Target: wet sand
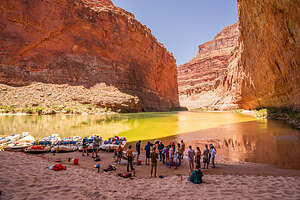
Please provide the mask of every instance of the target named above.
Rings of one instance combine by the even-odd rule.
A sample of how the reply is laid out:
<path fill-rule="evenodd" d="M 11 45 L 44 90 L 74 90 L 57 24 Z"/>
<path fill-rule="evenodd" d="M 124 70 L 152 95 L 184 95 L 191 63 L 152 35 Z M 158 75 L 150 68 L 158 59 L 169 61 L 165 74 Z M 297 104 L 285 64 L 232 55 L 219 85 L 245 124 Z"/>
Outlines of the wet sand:
<path fill-rule="evenodd" d="M 156 178 L 150 178 L 150 167 L 145 165 L 139 166 L 134 166 L 136 170 L 136 177 L 129 179 L 125 179 L 117 176 L 117 173 L 121 173 L 126 171 L 126 165 L 116 165 L 117 170 L 112 172 L 98 174 L 96 169 L 92 168 L 96 163 L 89 157 L 82 157 L 80 152 L 56 154 L 30 155 L 22 153 L 4 152 L 0 152 L 0 186 L 2 193 L 0 199 L 76 199 L 175 199 L 267 199 L 300 199 L 300 171 L 296 170 L 279 169 L 271 166 L 251 163 L 237 163 L 227 162 L 219 158 L 217 161 L 217 168 L 213 169 L 203 170 L 204 175 L 203 179 L 205 183 L 198 185 L 193 184 L 187 181 L 188 174 L 187 161 L 185 161 L 183 166 L 176 170 L 168 168 L 159 163 L 158 168 L 158 175 L 165 175 L 164 179 Z M 47 167 L 55 163 L 57 159 L 61 160 L 63 164 L 67 166 L 67 170 L 56 172 L 48 169 Z M 112 158 L 113 154 L 101 152 L 101 168 L 107 167 L 113 160 Z M 79 157 L 79 165 L 77 166 L 68 162 L 68 157 L 72 158 Z"/>

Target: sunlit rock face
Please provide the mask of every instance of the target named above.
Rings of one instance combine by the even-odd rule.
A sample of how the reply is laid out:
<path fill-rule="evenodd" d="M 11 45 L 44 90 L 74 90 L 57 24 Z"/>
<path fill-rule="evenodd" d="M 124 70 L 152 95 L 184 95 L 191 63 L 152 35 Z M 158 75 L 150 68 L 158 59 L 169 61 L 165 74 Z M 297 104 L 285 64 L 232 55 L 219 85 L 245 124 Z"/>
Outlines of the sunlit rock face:
<path fill-rule="evenodd" d="M 111 6 L 113 7 L 114 5 L 112 1 L 110 0 L 80 0 L 83 2 L 89 5 L 89 7 L 98 7 L 107 6 Z"/>
<path fill-rule="evenodd" d="M 213 47 L 216 47 L 218 43 L 217 37 L 213 40 L 200 46 L 198 54 L 195 59 L 178 68 L 180 104 L 192 108 L 200 108 L 205 107 L 223 110 L 234 109 L 238 108 L 251 109 L 266 107 L 270 107 L 287 108 L 300 111 L 300 6 L 299 1 L 291 1 L 269 0 L 264 1 L 238 0 L 239 20 L 239 25 L 233 25 L 236 28 L 234 40 L 228 40 L 220 49 L 224 48 L 226 51 L 218 51 L 227 56 L 218 57 L 211 46 L 205 47 L 209 44 L 214 44 Z M 224 32 L 224 37 L 232 38 L 230 32 Z"/>
<path fill-rule="evenodd" d="M 51 104 L 52 100 L 59 104 L 63 104 L 67 101 L 75 101 L 94 104 L 107 107 L 120 108 L 129 111 L 135 111 L 168 110 L 173 107 L 178 107 L 177 71 L 175 58 L 156 39 L 148 28 L 137 21 L 132 14 L 120 8 L 114 6 L 110 0 L 16 0 L 12 1 L 0 1 L 0 72 L 1 94 L 1 103 L 17 103 L 23 100 L 27 105 L 36 101 L 40 104 Z M 65 94 L 57 94 L 55 99 L 49 98 L 57 91 L 61 91 L 62 86 Z M 19 88 L 30 89 L 30 92 L 21 92 Z M 38 90 L 39 98 L 35 96 L 36 88 L 43 88 Z M 18 95 L 13 94 L 17 91 Z"/>
<path fill-rule="evenodd" d="M 248 109 L 260 107 L 287 107 L 296 110 L 300 110 L 300 17 L 300 5 L 299 1 L 265 0 L 267 1 L 238 0 L 239 17 L 240 23 L 241 59 L 239 67 L 242 73 L 240 79 L 241 91 L 241 98 L 238 102 L 240 107 Z"/>
<path fill-rule="evenodd" d="M 238 38 L 239 36 L 238 23 L 236 23 L 223 29 L 219 34 L 217 34 L 213 40 L 200 45 L 196 57 L 187 63 L 178 67 L 178 81 L 180 104 L 183 106 L 190 108 L 208 108 L 217 107 L 220 99 L 223 94 L 223 87 L 222 83 L 227 71 L 230 59 L 232 57 L 234 49 L 238 46 Z"/>

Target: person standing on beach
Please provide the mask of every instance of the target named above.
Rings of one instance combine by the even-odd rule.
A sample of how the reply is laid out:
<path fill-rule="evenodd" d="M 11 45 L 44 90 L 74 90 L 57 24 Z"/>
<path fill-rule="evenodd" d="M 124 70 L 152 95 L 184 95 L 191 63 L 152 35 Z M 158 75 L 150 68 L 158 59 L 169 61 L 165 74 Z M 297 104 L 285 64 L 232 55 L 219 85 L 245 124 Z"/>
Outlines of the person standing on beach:
<path fill-rule="evenodd" d="M 95 158 L 98 157 L 98 150 L 100 142 L 100 140 L 98 136 L 95 136 L 93 139 L 93 147 L 92 158 Z M 96 156 L 94 157 L 94 153 Z"/>
<path fill-rule="evenodd" d="M 127 150 L 126 155 L 128 160 L 127 165 L 127 172 L 129 172 L 129 165 L 132 171 L 134 170 L 133 165 L 133 152 L 131 148 L 133 147 L 130 145 L 129 146 Z"/>
<path fill-rule="evenodd" d="M 179 162 L 179 167 L 181 164 L 181 160 L 183 156 L 182 154 L 183 154 L 180 143 L 179 144 L 178 142 L 177 147 L 178 158 L 177 158 Z"/>
<path fill-rule="evenodd" d="M 164 144 L 161 142 L 163 141 L 161 141 L 158 146 L 159 153 L 160 159 L 161 162 L 163 159 L 163 154 Z"/>
<path fill-rule="evenodd" d="M 199 147 L 197 147 L 196 157 L 195 162 L 196 162 L 196 166 L 197 170 L 199 168 L 201 168 L 201 151 Z"/>
<path fill-rule="evenodd" d="M 158 176 L 157 175 L 157 164 L 158 154 L 156 152 L 156 147 L 153 147 L 153 150 L 151 154 L 151 176 L 152 178 L 153 170 L 154 168 L 154 177 Z"/>
<path fill-rule="evenodd" d="M 214 146 L 212 144 L 212 147 L 210 151 L 210 153 L 212 164 L 213 165 L 212 168 L 215 168 L 215 160 L 216 150 Z"/>
<path fill-rule="evenodd" d="M 162 161 L 164 165 L 165 163 L 165 155 L 166 147 L 165 145 L 162 151 Z"/>
<path fill-rule="evenodd" d="M 117 150 L 117 163 L 119 163 L 120 165 L 123 155 L 123 149 L 120 143 Z"/>
<path fill-rule="evenodd" d="M 195 153 L 193 149 L 192 150 L 192 146 L 189 146 L 188 152 L 187 152 L 189 164 L 189 170 L 190 168 L 189 174 L 191 174 L 194 170 L 194 165 Z"/>
<path fill-rule="evenodd" d="M 181 140 L 181 150 L 182 154 L 181 157 L 182 155 L 181 159 L 183 160 L 185 149 L 185 142 L 184 144 L 183 140 Z"/>
<path fill-rule="evenodd" d="M 146 165 L 149 165 L 150 159 L 150 155 L 151 145 L 150 141 L 148 141 L 146 147 L 145 145 L 146 157 Z"/>
<path fill-rule="evenodd" d="M 171 145 L 170 143 L 169 148 L 169 167 L 170 169 L 173 163 L 173 158 L 174 154 L 173 149 Z"/>
<path fill-rule="evenodd" d="M 175 167 L 176 170 L 179 165 L 179 150 L 178 149 L 176 150 L 175 151 L 173 158 L 173 163 Z"/>
<path fill-rule="evenodd" d="M 88 156 L 89 156 L 88 151 L 88 144 L 87 137 L 83 137 L 85 138 L 82 140 L 82 146 L 83 150 L 82 155 L 83 157 L 85 152 L 87 155 Z"/>
<path fill-rule="evenodd" d="M 203 169 L 205 169 L 205 166 L 208 170 L 209 161 L 208 159 L 209 157 L 209 151 L 208 146 L 209 145 L 205 144 L 205 148 L 203 154 L 203 165 L 204 165 Z"/>
<path fill-rule="evenodd" d="M 137 162 L 138 162 L 140 154 L 141 142 L 141 140 L 139 140 L 136 144 L 137 160 Z"/>
<path fill-rule="evenodd" d="M 209 165 L 211 160 L 211 156 L 212 144 L 210 144 L 209 147 L 208 161 L 208 165 Z"/>
<path fill-rule="evenodd" d="M 164 155 L 165 153 L 166 163 L 169 163 L 169 148 L 168 144 L 165 148 Z"/>

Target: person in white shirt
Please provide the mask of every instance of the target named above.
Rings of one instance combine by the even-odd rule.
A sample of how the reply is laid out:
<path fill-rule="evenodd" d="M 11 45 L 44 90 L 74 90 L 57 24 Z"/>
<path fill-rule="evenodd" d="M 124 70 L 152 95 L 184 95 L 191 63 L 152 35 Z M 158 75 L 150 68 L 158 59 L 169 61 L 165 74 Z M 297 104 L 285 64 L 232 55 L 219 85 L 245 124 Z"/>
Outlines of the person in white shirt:
<path fill-rule="evenodd" d="M 171 168 L 171 166 L 173 163 L 174 154 L 173 153 L 173 147 L 172 149 L 171 145 L 169 145 L 169 168 Z"/>
<path fill-rule="evenodd" d="M 214 146 L 211 146 L 210 153 L 212 164 L 213 165 L 212 168 L 215 168 L 215 160 L 216 150 Z"/>

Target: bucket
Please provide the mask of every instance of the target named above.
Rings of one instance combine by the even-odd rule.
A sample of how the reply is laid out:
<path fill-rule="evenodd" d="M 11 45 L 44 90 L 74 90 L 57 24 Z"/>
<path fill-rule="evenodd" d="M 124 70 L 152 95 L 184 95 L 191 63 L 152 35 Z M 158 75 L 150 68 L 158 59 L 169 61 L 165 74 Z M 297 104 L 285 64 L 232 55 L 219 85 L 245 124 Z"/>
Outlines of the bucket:
<path fill-rule="evenodd" d="M 141 165 L 142 163 L 141 159 L 140 161 L 139 159 L 137 162 L 137 165 Z"/>
<path fill-rule="evenodd" d="M 74 160 L 74 165 L 78 165 L 79 161 L 78 157 L 77 159 L 76 157 Z"/>

